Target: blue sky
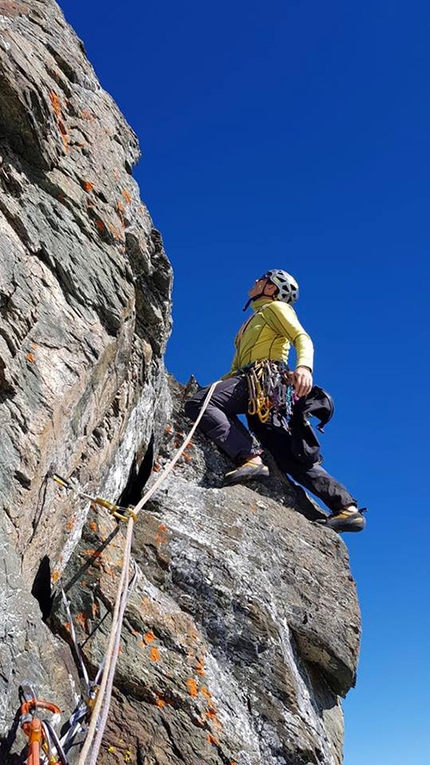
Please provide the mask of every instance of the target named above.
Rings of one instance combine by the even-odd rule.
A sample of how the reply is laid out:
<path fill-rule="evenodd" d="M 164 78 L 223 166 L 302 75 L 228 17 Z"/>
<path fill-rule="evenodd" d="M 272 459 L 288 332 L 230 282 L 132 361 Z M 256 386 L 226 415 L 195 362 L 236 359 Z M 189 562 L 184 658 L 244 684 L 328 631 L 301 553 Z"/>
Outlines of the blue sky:
<path fill-rule="evenodd" d="M 342 480 L 369 510 L 367 532 L 346 537 L 363 613 L 363 643 L 357 686 L 344 702 L 346 718 L 345 765 L 424 765 L 429 762 L 428 709 L 430 609 L 426 469 L 428 416 L 425 404 L 430 369 L 428 347 L 430 101 L 428 79 L 430 60 L 430 4 L 376 0 L 364 2 L 269 0 L 265 3 L 218 0 L 215 6 L 193 0 L 159 0 L 87 3 L 63 0 L 62 8 L 81 38 L 104 87 L 112 94 L 139 137 L 144 156 L 134 173 L 175 270 L 174 328 L 167 355 L 168 368 L 184 383 L 192 372 L 204 384 L 216 379 L 229 368 L 234 334 L 242 321 L 248 286 L 267 268 L 284 268 L 298 277 L 302 293 L 296 310 L 316 345 L 316 381 L 332 393 L 338 409 L 323 441 L 327 468 Z"/>

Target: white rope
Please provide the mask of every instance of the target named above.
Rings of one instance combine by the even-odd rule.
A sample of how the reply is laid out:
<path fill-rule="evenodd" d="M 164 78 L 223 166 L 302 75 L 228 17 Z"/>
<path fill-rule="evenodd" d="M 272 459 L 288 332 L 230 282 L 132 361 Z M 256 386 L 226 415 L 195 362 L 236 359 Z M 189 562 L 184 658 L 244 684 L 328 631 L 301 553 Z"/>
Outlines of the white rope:
<path fill-rule="evenodd" d="M 191 440 L 191 439 L 201 420 L 216 387 L 221 381 L 217 379 L 210 387 L 203 402 L 203 405 L 195 422 L 184 442 L 170 462 L 166 466 L 154 484 L 142 498 L 133 510 L 136 515 L 149 500 L 167 476 L 179 459 Z"/>
<path fill-rule="evenodd" d="M 211 385 L 205 398 L 198 416 L 188 435 L 179 449 L 152 486 L 141 499 L 134 509 L 133 515 L 128 520 L 123 565 L 116 598 L 108 647 L 106 653 L 106 659 L 100 686 L 92 713 L 86 739 L 79 758 L 78 765 L 85 765 L 86 759 L 92 749 L 88 765 L 96 765 L 108 716 L 114 677 L 119 650 L 119 645 L 122 625 L 128 598 L 128 588 L 126 581 L 130 562 L 133 530 L 135 517 L 149 500 L 171 471 L 188 445 L 207 407 L 215 389 L 220 381 L 218 380 Z"/>

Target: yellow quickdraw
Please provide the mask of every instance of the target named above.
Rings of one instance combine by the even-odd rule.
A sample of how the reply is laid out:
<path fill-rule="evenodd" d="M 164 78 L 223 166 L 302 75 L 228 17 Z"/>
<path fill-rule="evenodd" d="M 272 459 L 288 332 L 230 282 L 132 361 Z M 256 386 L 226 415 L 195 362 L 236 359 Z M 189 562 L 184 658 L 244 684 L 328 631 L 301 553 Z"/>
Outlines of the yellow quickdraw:
<path fill-rule="evenodd" d="M 118 520 L 123 521 L 128 521 L 131 516 L 136 523 L 137 519 L 137 515 L 134 511 L 134 506 L 123 507 L 101 497 L 93 497 L 81 491 L 69 481 L 68 481 L 61 476 L 55 473 L 51 473 L 51 478 L 63 488 L 76 494 L 82 498 L 89 500 L 93 506 L 96 505 L 109 510 L 110 514 Z"/>
<path fill-rule="evenodd" d="M 254 364 L 247 372 L 248 387 L 249 391 L 248 412 L 251 415 L 257 415 L 262 423 L 268 422 L 273 405 L 271 400 L 266 391 L 265 379 L 267 370 L 265 360 Z"/>

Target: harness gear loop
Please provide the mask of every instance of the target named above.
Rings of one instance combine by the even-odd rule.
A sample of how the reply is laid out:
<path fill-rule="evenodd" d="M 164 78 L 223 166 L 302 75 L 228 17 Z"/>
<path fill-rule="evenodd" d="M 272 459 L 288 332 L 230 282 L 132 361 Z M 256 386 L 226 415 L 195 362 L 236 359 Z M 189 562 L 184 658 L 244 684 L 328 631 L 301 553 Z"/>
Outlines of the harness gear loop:
<path fill-rule="evenodd" d="M 292 413 L 292 407 L 294 400 L 293 386 L 290 384 L 288 367 L 284 362 L 265 359 L 261 359 L 247 366 L 243 370 L 247 377 L 248 389 L 248 415 L 257 415 L 263 424 L 267 422 L 273 412 L 278 412 L 288 419 Z"/>

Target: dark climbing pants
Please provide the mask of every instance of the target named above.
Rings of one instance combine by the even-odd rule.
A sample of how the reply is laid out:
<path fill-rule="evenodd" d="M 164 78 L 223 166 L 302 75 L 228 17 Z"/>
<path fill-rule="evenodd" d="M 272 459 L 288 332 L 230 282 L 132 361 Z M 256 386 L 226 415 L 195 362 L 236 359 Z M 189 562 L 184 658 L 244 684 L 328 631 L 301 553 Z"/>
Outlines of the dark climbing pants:
<path fill-rule="evenodd" d="M 247 414 L 248 406 L 248 387 L 245 375 L 238 375 L 219 382 L 199 425 L 200 429 L 237 464 L 241 464 L 244 459 L 262 453 L 255 445 L 251 434 L 239 419 L 238 414 Z M 262 424 L 257 417 L 247 417 L 250 427 L 263 447 L 271 453 L 281 471 L 288 475 L 324 502 L 331 511 L 335 512 L 356 502 L 346 488 L 318 464 L 306 465 L 295 458 L 291 451 L 290 438 L 288 431 L 280 425 Z M 208 390 L 207 386 L 199 391 L 185 404 L 185 413 L 195 422 Z"/>
<path fill-rule="evenodd" d="M 249 431 L 236 415 L 246 414 L 248 407 L 248 387 L 246 377 L 240 374 L 222 381 L 216 387 L 198 427 L 237 464 L 241 464 L 245 458 L 262 453 L 256 446 Z M 185 413 L 194 421 L 196 420 L 209 388 L 207 387 L 198 391 L 185 405 Z"/>
<path fill-rule="evenodd" d="M 287 474 L 297 482 L 323 501 L 332 512 L 336 512 L 350 505 L 356 505 L 356 501 L 348 491 L 345 486 L 328 473 L 320 464 L 307 464 L 300 461 L 292 453 L 290 433 L 282 425 L 262 424 L 257 416 L 247 417 L 251 429 L 263 447 L 271 453 L 280 470 Z"/>

